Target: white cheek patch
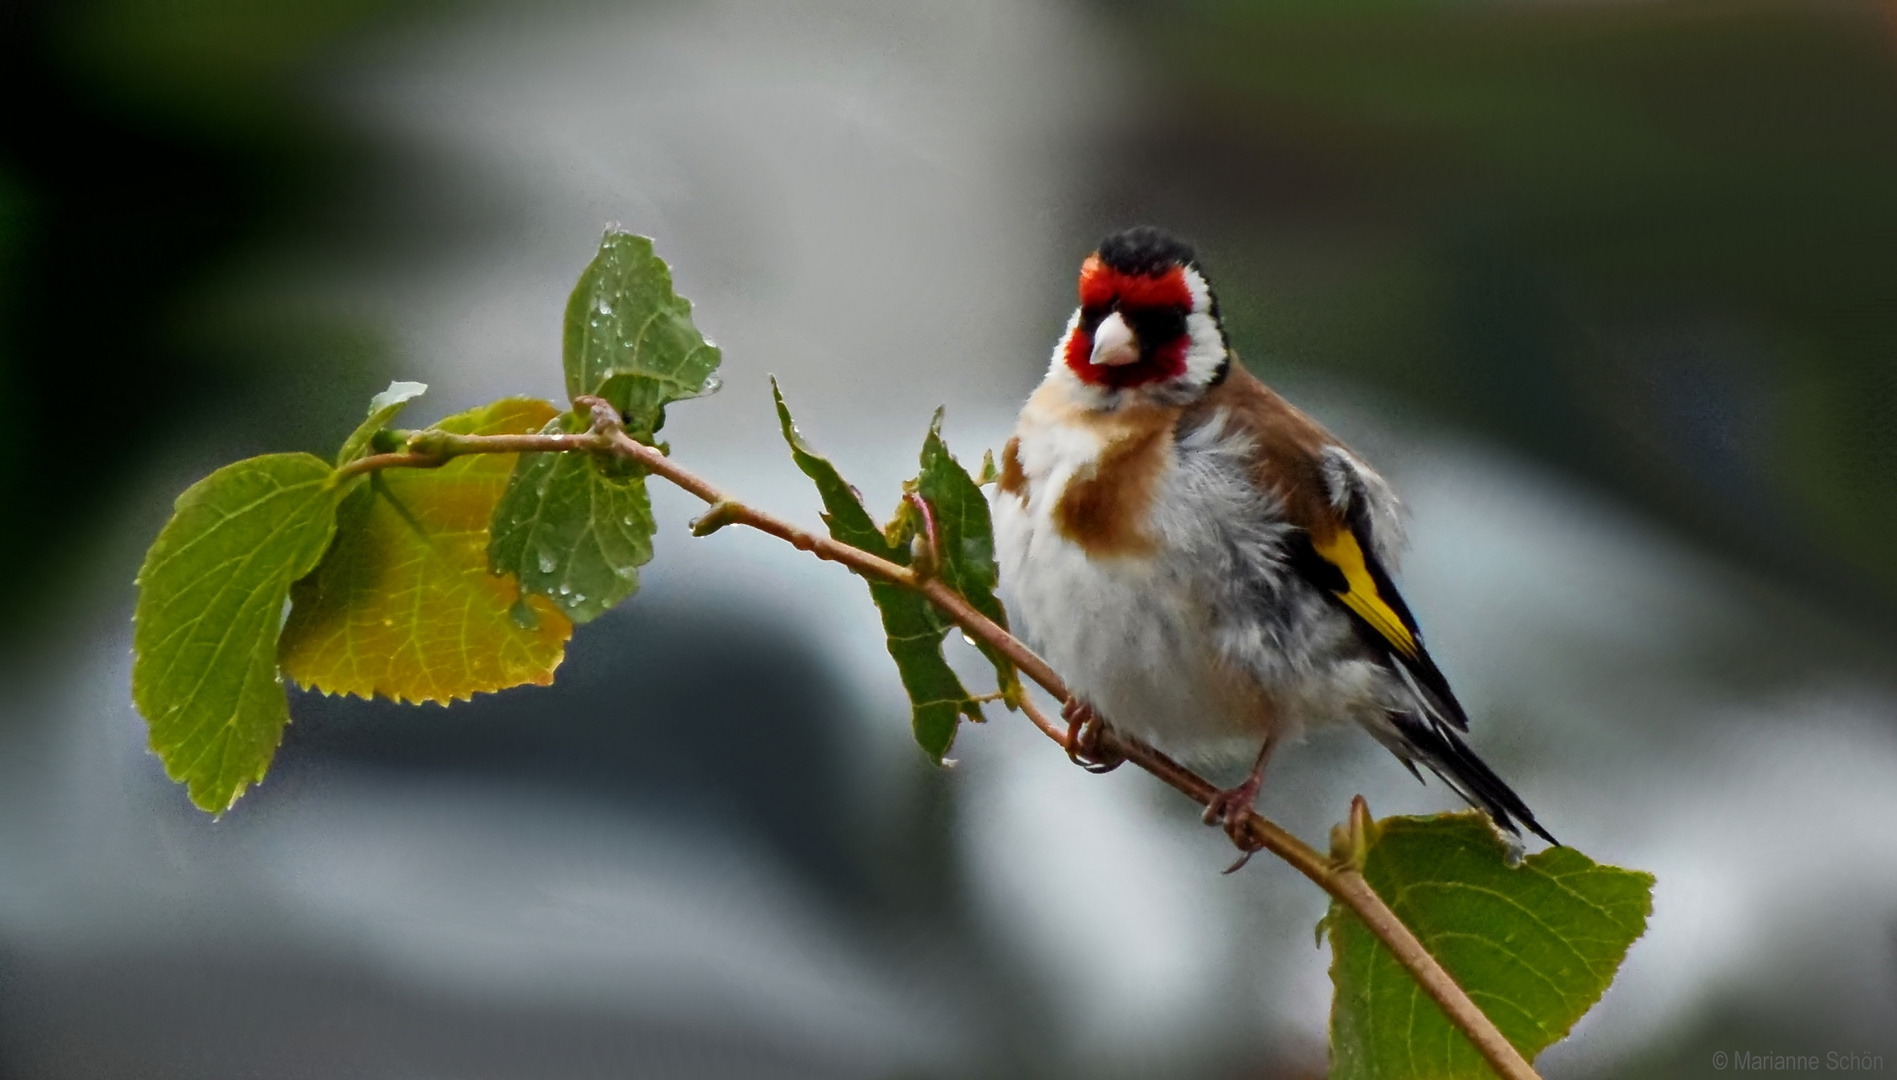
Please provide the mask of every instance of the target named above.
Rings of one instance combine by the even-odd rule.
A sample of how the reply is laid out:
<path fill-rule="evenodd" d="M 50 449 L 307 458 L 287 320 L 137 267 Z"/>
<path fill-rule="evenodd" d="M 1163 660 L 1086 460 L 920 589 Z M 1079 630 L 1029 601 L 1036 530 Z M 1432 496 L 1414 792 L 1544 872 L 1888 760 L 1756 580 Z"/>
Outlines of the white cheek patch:
<path fill-rule="evenodd" d="M 1209 286 L 1203 276 L 1194 267 L 1186 266 L 1182 270 L 1192 301 L 1191 312 L 1210 315 L 1211 299 Z"/>
<path fill-rule="evenodd" d="M 1190 341 L 1186 354 L 1186 370 L 1180 380 L 1194 386 L 1203 386 L 1210 382 L 1226 359 L 1226 349 L 1224 339 L 1216 322 L 1210 315 L 1196 311 L 1187 316 L 1187 328 Z"/>
<path fill-rule="evenodd" d="M 1185 266 L 1182 271 L 1192 302 L 1192 307 L 1187 316 L 1187 331 L 1190 343 L 1186 353 L 1186 371 L 1173 382 L 1188 387 L 1202 387 L 1210 383 L 1226 360 L 1227 352 L 1223 336 L 1211 313 L 1212 301 L 1209 284 L 1195 267 Z"/>

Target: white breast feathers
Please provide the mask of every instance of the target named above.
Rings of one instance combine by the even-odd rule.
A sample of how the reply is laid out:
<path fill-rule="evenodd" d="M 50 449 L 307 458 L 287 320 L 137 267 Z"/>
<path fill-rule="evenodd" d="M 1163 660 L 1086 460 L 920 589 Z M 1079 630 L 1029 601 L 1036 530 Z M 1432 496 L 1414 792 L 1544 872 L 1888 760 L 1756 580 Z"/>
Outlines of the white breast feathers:
<path fill-rule="evenodd" d="M 1251 482 L 1251 442 L 1218 415 L 1183 433 L 1166 425 L 1148 447 L 1139 442 L 1155 433 L 1135 423 L 1098 423 L 1029 404 L 1009 450 L 993 513 L 1004 596 L 1024 636 L 1112 726 L 1194 760 L 1251 755 L 1265 733 L 1351 717 L 1379 708 L 1391 689 L 1376 665 L 1360 660 L 1348 618 L 1283 564 L 1283 544 L 1289 529 L 1273 498 Z"/>

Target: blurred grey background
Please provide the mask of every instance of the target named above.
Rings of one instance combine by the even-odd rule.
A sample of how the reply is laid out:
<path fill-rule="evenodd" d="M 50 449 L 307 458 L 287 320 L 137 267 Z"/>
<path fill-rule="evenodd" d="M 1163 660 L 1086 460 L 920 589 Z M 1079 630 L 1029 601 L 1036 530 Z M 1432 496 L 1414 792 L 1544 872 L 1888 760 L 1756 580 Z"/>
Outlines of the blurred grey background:
<path fill-rule="evenodd" d="M 681 459 L 750 499 L 813 523 L 815 502 L 776 438 L 765 376 L 779 375 L 807 433 L 880 505 L 892 504 L 936 404 L 965 463 L 1000 442 L 1070 309 L 1076 264 L 1107 230 L 1152 221 L 1196 240 L 1249 366 L 1357 444 L 1399 484 L 1415 514 L 1404 586 L 1474 716 L 1476 744 L 1568 843 L 1659 876 L 1653 922 L 1602 1005 L 1541 1062 L 1550 1078 L 1712 1076 L 1714 1050 L 1880 1053 L 1897 1068 L 1897 7 L 1831 0 L 1092 2 L 507 3 L 502 0 L 48 0 L 0 4 L 0 478 L 9 514 L 0 671 L 0 1073 L 9 1078 L 1310 1077 L 1323 1074 L 1328 955 L 1311 944 L 1322 895 L 1275 862 L 1219 877 L 1231 853 L 1179 797 L 1131 771 L 1089 778 L 1011 715 L 962 733 L 951 771 L 923 764 L 861 584 L 759 535 L 687 536 L 690 500 L 661 492 L 658 555 L 636 600 L 577 634 L 557 683 L 442 710 L 302 696 L 270 780 L 214 822 L 165 780 L 128 700 L 130 577 L 177 491 L 235 455 L 334 447 L 391 377 L 428 381 L 417 421 L 513 392 L 556 395 L 564 295 L 608 222 L 651 234 L 726 357 L 721 395 L 675 408 L 667 433 Z M 1356 732 L 1315 735 L 1276 763 L 1263 809 L 1315 840 L 1361 791 L 1380 815 L 1452 807 Z"/>

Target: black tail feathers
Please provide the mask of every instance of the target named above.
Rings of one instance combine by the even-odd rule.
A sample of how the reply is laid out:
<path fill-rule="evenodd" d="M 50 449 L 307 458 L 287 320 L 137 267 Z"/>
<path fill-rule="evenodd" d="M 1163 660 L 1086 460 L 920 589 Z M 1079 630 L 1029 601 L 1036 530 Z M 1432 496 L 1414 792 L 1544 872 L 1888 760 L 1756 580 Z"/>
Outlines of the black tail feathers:
<path fill-rule="evenodd" d="M 1520 797 L 1478 757 L 1457 732 L 1443 724 L 1415 714 L 1393 712 L 1386 715 L 1393 731 L 1375 733 L 1415 772 L 1411 759 L 1422 762 L 1473 807 L 1483 810 L 1504 830 L 1519 835 L 1516 820 L 1547 842 L 1559 846 L 1559 841 L 1540 825 Z"/>

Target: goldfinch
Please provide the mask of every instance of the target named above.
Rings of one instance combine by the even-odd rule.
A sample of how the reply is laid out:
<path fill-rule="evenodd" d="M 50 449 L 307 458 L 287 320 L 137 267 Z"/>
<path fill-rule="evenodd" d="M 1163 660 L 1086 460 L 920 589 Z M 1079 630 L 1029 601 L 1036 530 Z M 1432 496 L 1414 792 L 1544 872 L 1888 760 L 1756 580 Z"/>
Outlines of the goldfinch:
<path fill-rule="evenodd" d="M 1420 778 L 1419 761 L 1503 829 L 1518 836 L 1517 822 L 1554 844 L 1522 800 L 1467 746 L 1467 716 L 1426 648 L 1416 621 L 1391 580 L 1403 539 L 1400 505 L 1386 481 L 1326 430 L 1239 366 L 1227 340 L 1215 298 L 1190 247 L 1152 228 L 1135 228 L 1110 237 L 1081 265 L 1078 306 L 1004 450 L 994 500 L 995 536 L 1003 583 L 1019 626 L 1073 690 L 1066 713 L 1081 747 L 1097 747 L 1099 724 L 1192 759 L 1249 757 L 1255 762 L 1245 781 L 1214 799 L 1205 816 L 1249 850 L 1243 831 L 1273 747 L 1302 729 L 1346 720 L 1360 724 Z"/>

